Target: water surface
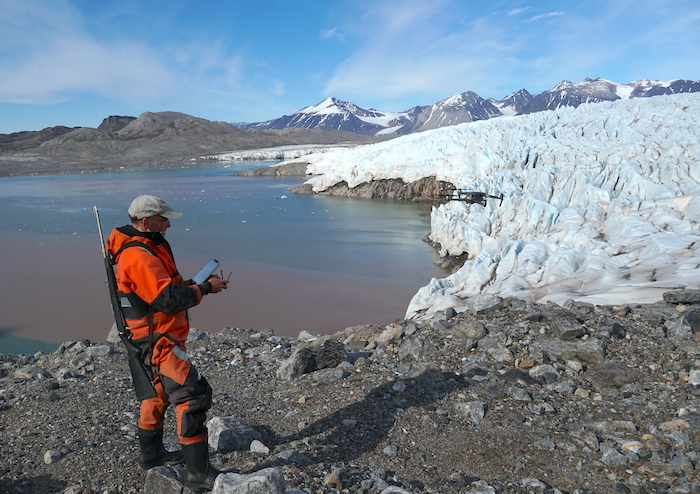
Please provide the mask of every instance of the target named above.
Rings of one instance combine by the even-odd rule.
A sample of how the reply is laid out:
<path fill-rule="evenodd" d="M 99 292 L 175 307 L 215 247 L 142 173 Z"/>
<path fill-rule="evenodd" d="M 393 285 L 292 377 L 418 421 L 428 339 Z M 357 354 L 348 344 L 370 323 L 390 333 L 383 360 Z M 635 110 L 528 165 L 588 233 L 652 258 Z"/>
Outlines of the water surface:
<path fill-rule="evenodd" d="M 99 208 L 105 235 L 128 222 L 126 211 L 133 197 L 146 193 L 160 196 L 184 215 L 166 232 L 182 274 L 191 277 L 211 256 L 220 260 L 225 276 L 232 272 L 230 290 L 207 296 L 201 305 L 190 310 L 192 326 L 204 331 L 217 331 L 227 326 L 257 329 L 272 328 L 278 334 L 295 335 L 303 329 L 326 334 L 355 324 L 372 323 L 386 324 L 402 317 L 413 294 L 433 277 L 445 277 L 445 272 L 432 264 L 437 255 L 422 239 L 429 231 L 429 205 L 319 196 L 297 196 L 286 190 L 304 181 L 300 178 L 231 177 L 233 171 L 267 164 L 250 162 L 233 164 L 194 164 L 185 168 L 74 175 L 0 178 L 0 232 L 2 236 L 0 302 L 0 354 L 3 350 L 1 334 L 55 343 L 80 337 L 103 342 L 112 322 L 93 205 Z"/>

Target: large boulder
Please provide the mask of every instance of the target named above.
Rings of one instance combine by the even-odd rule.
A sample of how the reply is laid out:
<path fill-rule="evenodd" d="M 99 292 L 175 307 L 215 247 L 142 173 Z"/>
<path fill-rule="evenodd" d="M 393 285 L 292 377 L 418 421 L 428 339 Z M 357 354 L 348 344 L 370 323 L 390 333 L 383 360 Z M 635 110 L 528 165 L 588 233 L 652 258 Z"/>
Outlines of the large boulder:
<path fill-rule="evenodd" d="M 321 369 L 335 367 L 342 362 L 347 361 L 347 354 L 344 345 L 340 342 L 330 337 L 332 335 L 327 335 L 316 340 L 302 343 L 296 348 L 290 356 L 278 369 L 276 373 L 277 377 L 282 380 L 291 380 L 303 374 L 309 373 Z"/>
<path fill-rule="evenodd" d="M 274 468 L 266 468 L 249 474 L 223 473 L 218 476 L 213 488 L 212 494 L 284 494 L 286 485 L 283 473 L 279 470 Z"/>
<path fill-rule="evenodd" d="M 214 450 L 220 453 L 225 453 L 233 451 L 248 451 L 253 440 L 263 441 L 263 437 L 259 432 L 248 426 L 239 418 L 233 416 L 226 417 L 215 417 L 210 420 L 207 425 L 208 429 L 208 444 Z"/>
<path fill-rule="evenodd" d="M 397 352 L 399 360 L 405 360 L 411 358 L 417 361 L 419 361 L 430 354 L 436 353 L 438 350 L 431 342 L 425 339 L 416 337 L 407 337 L 401 344 Z"/>
<path fill-rule="evenodd" d="M 605 346 L 603 341 L 593 338 L 583 341 L 562 341 L 543 338 L 534 343 L 531 347 L 533 350 L 540 351 L 566 361 L 571 360 L 576 360 L 588 367 L 603 364 L 605 356 Z"/>

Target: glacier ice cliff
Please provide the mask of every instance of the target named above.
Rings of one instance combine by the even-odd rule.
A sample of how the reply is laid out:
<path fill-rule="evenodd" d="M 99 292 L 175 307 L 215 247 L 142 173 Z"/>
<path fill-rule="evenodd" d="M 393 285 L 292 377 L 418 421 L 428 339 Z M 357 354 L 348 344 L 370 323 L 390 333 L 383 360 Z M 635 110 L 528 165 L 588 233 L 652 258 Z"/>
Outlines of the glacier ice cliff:
<path fill-rule="evenodd" d="M 568 299 L 599 304 L 656 302 L 670 288 L 700 288 L 700 127 L 700 94 L 692 93 L 559 108 L 553 111 L 475 122 L 423 132 L 375 144 L 302 157 L 309 164 L 307 171 L 315 176 L 307 182 L 317 193 L 344 181 L 351 187 L 376 180 L 400 178 L 407 183 L 431 176 L 464 189 L 505 196 L 503 201 L 489 201 L 485 206 L 454 201 L 432 208 L 430 240 L 439 246 L 441 255 L 468 257 L 462 268 L 443 279 L 433 279 L 412 298 L 406 316 L 417 320 L 449 307 L 464 309 L 469 298 L 481 293 L 560 303 Z"/>

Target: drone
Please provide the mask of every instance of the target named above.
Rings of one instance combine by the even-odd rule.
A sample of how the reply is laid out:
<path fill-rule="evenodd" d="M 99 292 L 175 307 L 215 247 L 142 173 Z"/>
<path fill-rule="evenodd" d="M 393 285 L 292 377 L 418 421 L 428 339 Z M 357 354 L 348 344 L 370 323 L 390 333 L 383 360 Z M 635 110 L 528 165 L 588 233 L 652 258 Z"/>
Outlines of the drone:
<path fill-rule="evenodd" d="M 503 194 L 496 196 L 477 191 L 467 191 L 467 190 L 450 187 L 441 189 L 441 199 L 447 202 L 452 201 L 460 201 L 472 204 L 480 204 L 485 207 L 486 205 L 486 199 L 500 199 L 499 205 L 501 205 L 504 197 Z"/>

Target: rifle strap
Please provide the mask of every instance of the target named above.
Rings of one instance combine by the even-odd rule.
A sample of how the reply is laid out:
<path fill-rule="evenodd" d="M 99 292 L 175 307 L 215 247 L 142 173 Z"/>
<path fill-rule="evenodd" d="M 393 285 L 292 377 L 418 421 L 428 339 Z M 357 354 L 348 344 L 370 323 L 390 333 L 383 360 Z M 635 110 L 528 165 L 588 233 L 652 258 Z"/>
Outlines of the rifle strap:
<path fill-rule="evenodd" d="M 132 247 L 139 247 L 149 252 L 152 256 L 158 257 L 155 251 L 149 246 L 140 241 L 133 240 L 123 244 L 113 256 L 112 254 L 111 259 L 112 265 L 118 256 L 124 249 Z M 148 362 L 146 363 L 150 366 L 152 361 L 153 341 L 154 311 L 155 312 L 154 308 L 151 306 L 149 311 L 148 320 L 148 334 L 149 342 L 147 356 Z"/>
<path fill-rule="evenodd" d="M 148 333 L 149 341 L 148 354 L 149 364 L 150 366 L 152 361 L 153 343 L 153 330 L 154 314 L 154 310 L 151 306 L 148 318 Z"/>
<path fill-rule="evenodd" d="M 134 240 L 124 243 L 118 250 L 118 251 L 111 256 L 111 261 L 113 264 L 118 255 L 125 249 L 131 247 L 140 247 L 147 251 L 154 256 L 157 257 L 156 252 L 149 246 L 141 242 Z"/>

